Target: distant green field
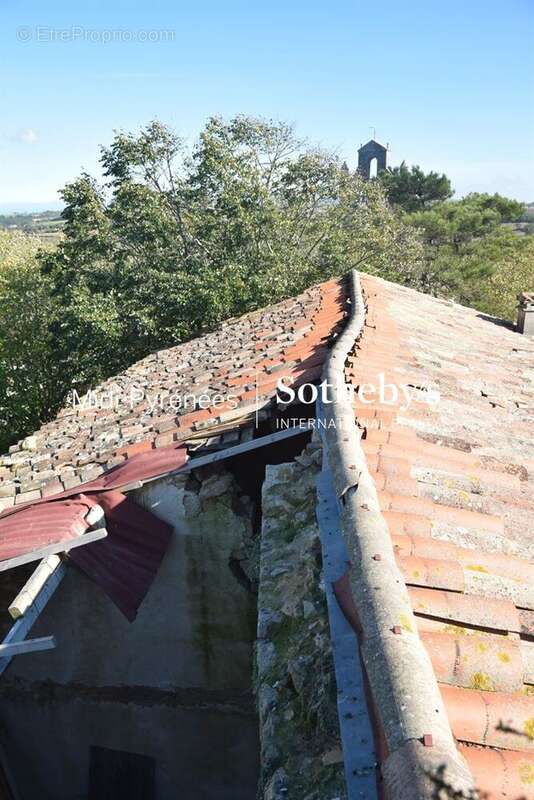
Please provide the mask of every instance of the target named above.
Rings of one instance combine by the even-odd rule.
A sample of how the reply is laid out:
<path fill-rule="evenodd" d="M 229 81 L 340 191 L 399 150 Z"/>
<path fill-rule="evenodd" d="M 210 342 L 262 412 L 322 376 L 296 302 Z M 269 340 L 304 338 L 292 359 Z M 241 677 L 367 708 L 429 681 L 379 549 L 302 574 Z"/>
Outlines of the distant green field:
<path fill-rule="evenodd" d="M 56 244 L 62 239 L 64 222 L 60 216 L 60 212 L 54 211 L 43 211 L 45 212 L 27 213 L 20 213 L 0 215 L 0 228 L 11 230 L 19 230 L 37 236 L 43 243 L 50 244 Z"/>

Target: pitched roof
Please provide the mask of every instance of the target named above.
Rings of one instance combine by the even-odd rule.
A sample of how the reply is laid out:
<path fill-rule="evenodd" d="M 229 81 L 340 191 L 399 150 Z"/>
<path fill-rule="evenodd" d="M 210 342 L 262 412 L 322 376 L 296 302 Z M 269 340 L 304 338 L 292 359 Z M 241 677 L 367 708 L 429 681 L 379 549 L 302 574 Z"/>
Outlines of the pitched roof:
<path fill-rule="evenodd" d="M 380 150 L 387 151 L 387 147 L 383 145 L 375 139 L 371 139 L 363 145 L 362 144 L 358 150 L 358 153 L 367 151 L 365 150 L 370 150 L 374 151 L 378 149 Z"/>
<path fill-rule="evenodd" d="M 397 563 L 404 577 L 419 633 L 431 660 L 454 736 L 477 784 L 488 799 L 532 797 L 534 790 L 534 576 L 531 560 L 534 544 L 534 341 L 508 330 L 471 309 L 424 295 L 379 279 L 363 276 L 362 285 L 367 307 L 364 329 L 345 370 L 346 381 L 354 387 L 382 382 L 407 387 L 415 399 L 408 405 L 403 395 L 393 402 L 392 389 L 384 402 L 368 402 L 370 393 L 354 401 L 356 420 L 363 433 L 362 447 L 377 490 L 382 517 L 388 525 Z"/>
<path fill-rule="evenodd" d="M 312 287 L 296 297 L 225 323 L 216 331 L 178 346 L 151 355 L 93 389 L 85 406 L 71 404 L 38 431 L 10 448 L 9 454 L 0 458 L 0 511 L 80 486 L 137 454 L 204 436 L 202 443 L 213 447 L 215 437 L 225 426 L 231 428 L 232 444 L 238 435 L 235 430 L 272 399 L 279 375 L 289 376 L 295 385 L 319 378 L 327 347 L 327 339 L 343 318 L 345 297 L 337 281 L 330 281 Z"/>
<path fill-rule="evenodd" d="M 377 491 L 381 517 L 388 525 L 391 548 L 404 579 L 420 638 L 430 658 L 449 722 L 461 753 L 488 800 L 528 797 L 534 785 L 534 598 L 532 565 L 534 502 L 534 341 L 505 329 L 472 310 L 373 278 L 362 278 L 368 308 L 363 333 L 346 365 L 345 380 L 355 388 L 384 381 L 410 392 L 378 403 L 355 400 L 354 409 L 368 468 Z M 229 322 L 210 335 L 148 357 L 95 390 L 97 397 L 116 386 L 117 401 L 112 409 L 66 410 L 0 461 L 0 506 L 6 507 L 70 488 L 92 479 L 131 456 L 218 431 L 226 425 L 238 427 L 259 407 L 272 399 L 280 370 L 297 382 L 319 379 L 331 335 L 343 320 L 345 295 L 339 283 L 332 280 L 271 308 Z M 211 395 L 207 409 L 169 411 L 168 403 L 148 403 L 162 391 Z M 130 409 L 129 392 L 140 385 L 146 397 Z M 383 720 L 382 695 L 372 689 L 379 719 Z M 236 395 L 237 407 L 228 405 L 228 394 Z M 394 684 L 384 673 L 385 693 Z M 402 798 L 407 782 L 391 797 Z M 439 391 L 439 402 L 430 403 L 433 390 Z M 215 394 L 223 395 L 223 403 L 215 405 Z M 419 699 L 411 695 L 407 701 L 415 706 Z M 384 620 L 374 619 L 377 631 Z"/>
<path fill-rule="evenodd" d="M 10 454 L 0 461 L 0 570 L 41 557 L 43 551 L 58 552 L 83 544 L 69 557 L 102 587 L 130 620 L 134 618 L 162 559 L 169 541 L 170 529 L 153 516 L 133 507 L 123 493 L 141 480 L 162 476 L 183 467 L 188 448 L 209 448 L 253 436 L 250 416 L 272 404 L 278 377 L 283 374 L 286 386 L 318 379 L 327 350 L 327 339 L 343 319 L 346 297 L 340 283 L 333 281 L 315 286 L 299 296 L 262 311 L 230 321 L 214 333 L 145 358 L 120 375 L 97 387 L 90 397 L 96 402 L 85 408 L 65 409 L 58 418 L 10 449 Z M 108 537 L 95 545 L 83 543 L 78 535 L 88 527 L 83 518 L 95 501 L 105 510 Z M 151 530 L 149 549 L 146 545 L 146 530 Z M 200 439 L 189 439 L 199 431 L 205 431 Z"/>

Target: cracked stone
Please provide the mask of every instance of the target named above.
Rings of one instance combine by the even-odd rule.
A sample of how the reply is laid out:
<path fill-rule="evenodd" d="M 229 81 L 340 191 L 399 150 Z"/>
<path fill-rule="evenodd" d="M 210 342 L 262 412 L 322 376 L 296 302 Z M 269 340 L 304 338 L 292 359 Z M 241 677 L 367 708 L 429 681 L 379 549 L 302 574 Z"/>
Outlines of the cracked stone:
<path fill-rule="evenodd" d="M 199 498 L 201 502 L 223 495 L 230 489 L 233 483 L 233 476 L 227 472 L 212 476 L 203 482 L 199 492 Z"/>

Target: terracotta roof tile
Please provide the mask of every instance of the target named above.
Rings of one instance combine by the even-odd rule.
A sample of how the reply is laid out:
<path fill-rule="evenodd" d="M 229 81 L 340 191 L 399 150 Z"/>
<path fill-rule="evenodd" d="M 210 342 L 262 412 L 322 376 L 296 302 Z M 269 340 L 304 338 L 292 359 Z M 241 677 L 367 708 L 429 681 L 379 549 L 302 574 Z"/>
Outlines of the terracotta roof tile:
<path fill-rule="evenodd" d="M 424 629 L 425 618 L 442 620 L 445 624 L 449 622 L 459 626 L 469 625 L 475 628 L 520 633 L 522 625 L 518 610 L 512 601 L 497 598 L 477 597 L 469 596 L 460 592 L 444 591 L 434 588 L 423 588 L 415 586 L 410 586 L 409 593 L 414 613 L 419 616 Z"/>
<path fill-rule="evenodd" d="M 460 749 L 472 771 L 485 800 L 500 800 L 504 798 L 511 800 L 529 800 L 533 797 L 534 775 L 534 762 L 531 754 L 524 751 L 471 747 L 461 745 Z"/>
<path fill-rule="evenodd" d="M 519 640 L 510 640 L 505 637 L 478 634 L 472 635 L 465 635 L 460 631 L 454 633 L 441 631 L 442 632 L 421 632 L 421 637 L 430 656 L 439 682 L 469 688 L 491 691 L 517 691 L 522 690 L 526 671 Z"/>
<path fill-rule="evenodd" d="M 451 686 L 441 685 L 441 691 L 455 736 L 460 741 L 513 750 L 534 750 L 532 710 L 531 700 L 522 693 L 490 692 L 465 689 Z"/>
<path fill-rule="evenodd" d="M 534 571 L 531 559 L 534 546 L 534 341 L 494 324 L 470 309 L 432 298 L 378 279 L 361 276 L 368 310 L 363 332 L 346 364 L 346 380 L 355 387 L 381 381 L 410 386 L 412 402 L 403 408 L 403 401 L 362 403 L 357 397 L 354 403 L 355 419 L 363 434 L 362 445 L 406 584 L 420 635 L 429 655 L 441 688 L 452 730 L 482 792 L 488 792 L 488 800 L 517 800 L 534 796 Z M 439 392 L 438 402 L 429 404 L 429 389 Z"/>
<path fill-rule="evenodd" d="M 289 376 L 294 384 L 318 379 L 328 350 L 327 341 L 342 323 L 345 315 L 346 295 L 339 280 L 332 280 L 311 288 L 300 295 L 267 308 L 226 322 L 216 331 L 181 345 L 149 355 L 122 373 L 93 388 L 99 403 L 85 408 L 68 406 L 32 436 L 11 447 L 8 454 L 0 459 L 0 512 L 17 504 L 38 499 L 89 480 L 127 458 L 150 449 L 164 447 L 214 426 L 229 424 L 238 425 L 255 412 L 257 399 L 263 405 L 273 398 L 279 375 Z M 201 408 L 193 407 L 192 393 L 198 398 L 205 393 Z"/>

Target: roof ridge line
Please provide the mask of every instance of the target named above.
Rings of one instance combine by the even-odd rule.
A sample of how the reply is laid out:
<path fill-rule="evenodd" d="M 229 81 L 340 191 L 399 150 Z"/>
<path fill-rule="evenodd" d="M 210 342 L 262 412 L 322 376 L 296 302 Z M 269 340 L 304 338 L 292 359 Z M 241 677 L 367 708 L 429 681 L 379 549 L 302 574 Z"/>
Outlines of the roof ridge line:
<path fill-rule="evenodd" d="M 346 359 L 363 330 L 366 311 L 358 273 L 354 269 L 350 275 L 352 305 L 348 324 L 337 339 L 325 364 L 322 376 L 332 390 L 331 402 L 324 404 L 326 449 L 340 506 L 342 530 L 351 560 L 350 583 L 360 626 L 360 646 L 387 751 L 383 766 L 386 795 L 393 800 L 429 800 L 435 796 L 437 782 L 434 776 L 467 798 L 476 797 L 474 780 L 465 760 L 457 748 L 431 662 L 418 633 L 405 582 L 396 562 L 388 527 L 380 509 L 376 488 L 368 469 L 356 423 L 344 371 Z"/>

